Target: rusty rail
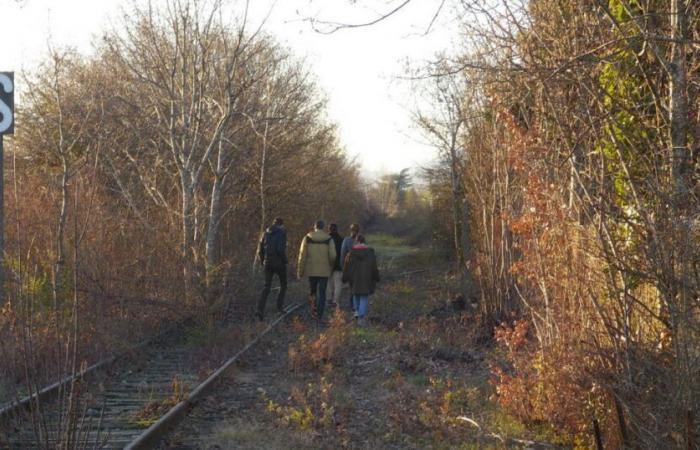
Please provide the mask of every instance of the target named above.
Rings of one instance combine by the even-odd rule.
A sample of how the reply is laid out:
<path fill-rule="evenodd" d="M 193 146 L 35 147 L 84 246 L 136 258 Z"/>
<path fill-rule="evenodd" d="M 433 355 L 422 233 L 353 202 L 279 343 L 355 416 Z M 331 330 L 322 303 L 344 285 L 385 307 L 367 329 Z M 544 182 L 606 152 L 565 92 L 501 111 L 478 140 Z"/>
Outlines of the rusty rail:
<path fill-rule="evenodd" d="M 250 342 L 242 349 L 230 358 L 204 381 L 200 384 L 182 401 L 177 404 L 134 440 L 129 445 L 125 446 L 125 450 L 137 450 L 153 448 L 162 437 L 184 418 L 189 410 L 195 405 L 198 400 L 202 398 L 241 357 L 271 331 L 282 321 L 292 313 L 301 307 L 305 303 L 298 303 L 292 305 L 281 315 L 269 324 L 267 328 Z"/>

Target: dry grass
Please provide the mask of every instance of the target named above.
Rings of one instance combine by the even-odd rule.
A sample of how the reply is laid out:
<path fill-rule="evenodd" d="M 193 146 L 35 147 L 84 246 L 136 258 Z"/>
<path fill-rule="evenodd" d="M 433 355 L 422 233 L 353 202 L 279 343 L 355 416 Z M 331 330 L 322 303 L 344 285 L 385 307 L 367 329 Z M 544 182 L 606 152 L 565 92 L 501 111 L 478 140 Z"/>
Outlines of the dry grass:
<path fill-rule="evenodd" d="M 163 400 L 152 400 L 147 403 L 130 417 L 129 421 L 143 428 L 148 428 L 158 420 L 162 416 L 175 406 L 186 398 L 189 392 L 187 385 L 176 375 L 171 382 L 172 394 Z"/>
<path fill-rule="evenodd" d="M 386 280 L 370 301 L 370 326 L 359 328 L 349 319 L 349 312 L 336 311 L 329 327 L 319 331 L 301 319 L 293 319 L 287 330 L 296 334 L 287 349 L 287 366 L 290 372 L 260 392 L 256 413 L 244 421 L 237 421 L 223 429 L 212 443 L 228 448 L 503 448 L 500 439 L 506 442 L 510 437 L 533 438 L 538 434 L 529 431 L 490 400 L 495 388 L 490 384 L 489 360 L 493 347 L 484 346 L 482 328 L 470 311 L 455 311 L 448 304 L 460 287 L 459 281 L 437 268 L 431 274 Z"/>
<path fill-rule="evenodd" d="M 264 449 L 275 450 L 304 449 L 319 448 L 314 444 L 313 437 L 306 433 L 280 427 L 272 423 L 247 420 L 238 420 L 223 427 L 219 430 L 208 448 L 252 450 Z"/>
<path fill-rule="evenodd" d="M 336 310 L 332 318 L 328 329 L 315 336 L 306 334 L 306 328 L 298 323 L 292 327 L 301 332 L 297 342 L 289 347 L 288 356 L 290 369 L 295 372 L 308 371 L 312 370 L 326 373 L 332 370 L 333 366 L 339 362 L 343 356 L 341 351 L 346 339 L 348 331 L 347 320 L 342 311 Z"/>

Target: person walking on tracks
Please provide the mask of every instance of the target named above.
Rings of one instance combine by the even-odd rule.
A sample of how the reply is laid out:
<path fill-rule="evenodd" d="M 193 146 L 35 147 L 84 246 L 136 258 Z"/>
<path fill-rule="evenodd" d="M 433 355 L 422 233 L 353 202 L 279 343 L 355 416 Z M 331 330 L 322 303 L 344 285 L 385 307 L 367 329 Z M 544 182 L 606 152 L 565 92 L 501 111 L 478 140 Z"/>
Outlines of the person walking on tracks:
<path fill-rule="evenodd" d="M 341 267 L 343 266 L 346 259 L 347 255 L 355 244 L 356 243 L 356 239 L 360 231 L 360 227 L 358 223 L 353 223 L 350 227 L 350 235 L 344 238 L 341 248 L 341 253 L 340 257 Z M 357 317 L 357 312 L 354 307 L 353 296 L 351 292 L 349 300 L 350 307 L 355 314 L 355 317 Z"/>
<path fill-rule="evenodd" d="M 366 244 L 364 235 L 357 235 L 355 244 L 347 255 L 344 265 L 343 274 L 343 281 L 350 283 L 353 299 L 353 305 L 357 315 L 359 326 L 365 326 L 365 322 L 369 307 L 369 296 L 373 294 L 377 284 L 380 280 L 376 256 L 374 250 Z"/>
<path fill-rule="evenodd" d="M 265 271 L 265 285 L 260 297 L 257 307 L 256 316 L 260 321 L 264 320 L 264 316 L 267 299 L 271 291 L 272 280 L 275 275 L 279 278 L 280 286 L 280 290 L 277 299 L 277 309 L 280 313 L 284 313 L 284 299 L 287 288 L 287 267 L 288 261 L 286 253 L 287 240 L 286 231 L 282 217 L 276 217 L 272 225 L 266 230 L 261 239 L 259 245 L 259 257 Z"/>
<path fill-rule="evenodd" d="M 298 262 L 298 275 L 300 279 L 307 275 L 309 282 L 310 291 L 309 300 L 313 317 L 321 321 L 325 307 L 327 282 L 332 273 L 336 257 L 336 250 L 331 236 L 324 231 L 325 225 L 324 220 L 318 220 L 315 224 L 314 230 L 306 235 L 302 240 Z"/>
<path fill-rule="evenodd" d="M 342 278 L 342 271 L 341 250 L 343 241 L 343 237 L 338 232 L 338 225 L 332 222 L 329 226 L 329 233 L 334 245 L 336 253 L 335 261 L 332 269 L 332 273 L 328 281 L 326 297 L 330 302 L 330 307 L 336 307 L 339 303 L 343 285 Z"/>

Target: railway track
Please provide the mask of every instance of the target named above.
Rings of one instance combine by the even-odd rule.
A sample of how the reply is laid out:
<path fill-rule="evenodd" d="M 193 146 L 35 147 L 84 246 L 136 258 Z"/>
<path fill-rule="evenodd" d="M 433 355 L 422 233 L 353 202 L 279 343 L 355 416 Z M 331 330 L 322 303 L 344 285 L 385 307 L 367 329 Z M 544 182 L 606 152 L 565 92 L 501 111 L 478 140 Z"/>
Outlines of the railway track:
<path fill-rule="evenodd" d="M 323 328 L 313 328 L 314 321 L 308 312 L 302 321 L 308 326 L 307 331 L 288 330 L 265 343 L 267 351 L 255 352 L 244 357 L 237 376 L 212 395 L 205 396 L 178 426 L 169 433 L 164 434 L 154 448 L 158 449 L 181 448 L 185 449 L 206 448 L 262 448 L 268 447 L 273 448 L 335 448 L 340 447 L 330 445 L 323 447 L 316 442 L 284 441 L 289 435 L 280 432 L 282 437 L 270 437 L 265 435 L 274 431 L 274 425 L 266 427 L 256 415 L 261 413 L 270 418 L 270 412 L 267 408 L 268 400 L 284 404 L 289 401 L 292 392 L 282 379 L 287 379 L 290 368 L 287 356 L 290 343 L 298 343 L 299 333 L 305 334 L 311 343 L 318 334 L 327 331 Z M 397 270 L 382 274 L 382 280 L 396 281 L 408 278 L 430 274 L 431 268 Z M 349 319 L 349 308 L 344 294 L 340 307 Z M 369 322 L 376 326 L 387 327 L 393 331 L 397 327 L 376 320 Z M 296 381 L 305 386 L 308 380 Z M 329 309 L 329 315 L 333 313 L 333 309 Z"/>
<path fill-rule="evenodd" d="M 290 306 L 260 333 L 202 382 L 195 366 L 191 362 L 192 350 L 181 336 L 175 339 L 164 339 L 141 348 L 137 366 L 116 370 L 111 374 L 95 374 L 99 369 L 112 363 L 112 359 L 96 364 L 80 377 L 93 376 L 100 382 L 91 382 L 90 387 L 83 397 L 79 432 L 75 435 L 73 448 L 132 449 L 150 448 L 171 427 L 177 423 L 203 394 L 208 391 L 235 362 L 278 324 L 305 303 L 301 302 Z M 45 412 L 42 416 L 45 426 L 37 427 L 28 410 L 34 403 L 30 398 L 5 407 L 0 416 L 0 448 L 16 449 L 53 448 L 61 440 L 59 426 L 61 413 L 58 402 L 45 401 Z M 47 388 L 41 398 L 60 388 L 58 383 Z M 73 380 L 62 380 L 67 384 Z"/>

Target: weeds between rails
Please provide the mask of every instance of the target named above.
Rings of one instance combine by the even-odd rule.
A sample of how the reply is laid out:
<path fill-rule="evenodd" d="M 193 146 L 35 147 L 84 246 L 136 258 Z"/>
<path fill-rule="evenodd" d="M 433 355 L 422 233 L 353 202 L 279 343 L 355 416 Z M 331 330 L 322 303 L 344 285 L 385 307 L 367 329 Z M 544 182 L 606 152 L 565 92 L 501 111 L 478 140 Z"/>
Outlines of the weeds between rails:
<path fill-rule="evenodd" d="M 235 405 L 252 412 L 243 414 L 213 405 L 175 437 L 175 443 L 197 447 L 200 442 L 213 445 L 223 443 L 221 436 L 225 432 L 229 448 L 242 442 L 250 444 L 243 430 L 254 428 L 266 436 L 268 430 L 288 436 L 309 438 L 307 448 L 409 448 L 400 442 L 405 430 L 419 430 L 415 422 L 405 422 L 423 409 L 423 401 L 430 407 L 420 418 L 434 424 L 443 424 L 432 408 L 448 401 L 452 413 L 452 406 L 466 395 L 466 391 L 458 390 L 452 395 L 456 385 L 431 384 L 433 379 L 451 375 L 430 371 L 449 359 L 460 365 L 478 365 L 473 359 L 479 358 L 479 352 L 462 352 L 470 344 L 464 340 L 464 320 L 458 320 L 459 313 L 448 320 L 429 316 L 443 302 L 445 281 L 421 269 L 422 278 L 413 270 L 384 273 L 381 285 L 371 303 L 369 327 L 353 327 L 347 311 L 336 311 L 328 327 L 318 330 L 308 323 L 292 322 L 293 336 L 275 347 L 273 360 L 283 360 L 277 370 L 289 370 L 290 374 L 283 381 L 266 369 L 268 361 L 264 356 L 257 360 L 262 365 L 248 368 L 248 372 L 262 374 L 254 383 L 244 381 L 231 387 L 231 391 L 221 395 L 233 399 L 238 394 L 254 394 L 255 386 L 265 386 L 256 398 Z M 227 417 L 227 423 L 207 424 L 207 417 L 221 417 Z M 454 322 L 461 327 L 448 335 L 442 331 Z M 258 436 L 258 446 L 266 446 L 269 442 Z M 271 448 L 286 448 L 271 441 Z M 198 438 L 187 438 L 196 430 Z M 421 384 L 412 392 L 410 386 Z M 426 397 L 426 387 L 432 393 Z"/>
<path fill-rule="evenodd" d="M 49 400 L 56 395 L 59 390 L 63 389 L 73 382 L 85 379 L 86 377 L 94 374 L 100 370 L 108 369 L 112 364 L 125 357 L 139 351 L 155 342 L 165 339 L 169 335 L 176 331 L 179 327 L 183 326 L 185 322 L 174 325 L 157 336 L 145 340 L 128 349 L 117 354 L 111 354 L 104 358 L 73 375 L 69 375 L 62 379 L 38 389 L 29 395 L 17 400 L 7 402 L 0 407 L 0 428 L 3 422 L 9 420 L 14 416 L 18 415 L 24 410 L 31 408 L 33 404 Z"/>
<path fill-rule="evenodd" d="M 479 321 L 479 310 L 472 303 L 465 281 L 446 264 L 416 271 L 411 258 L 403 271 L 385 272 L 371 307 L 369 327 L 355 327 L 350 320 L 346 302 L 341 303 L 345 311 L 336 310 L 327 327 L 316 327 L 310 316 L 295 318 L 283 335 L 269 343 L 268 351 L 253 356 L 242 365 L 239 377 L 202 404 L 162 445 L 195 448 L 221 447 L 264 448 L 298 448 L 425 448 L 432 442 L 438 449 L 469 444 L 491 447 L 510 445 L 552 449 L 545 436 L 526 430 L 489 400 L 494 388 L 489 383 L 489 365 L 493 341 L 484 342 L 486 328 Z M 454 301 L 459 292 L 466 296 L 465 311 Z"/>
<path fill-rule="evenodd" d="M 160 361 L 156 360 L 152 365 L 161 365 L 160 369 L 170 369 L 170 373 L 164 375 L 157 370 L 135 370 L 136 374 L 130 372 L 113 383 L 116 387 L 110 387 L 104 395 L 108 403 L 100 414 L 100 428 L 85 431 L 85 441 L 103 448 L 123 448 L 129 445 L 143 433 L 143 428 L 161 422 L 162 412 L 167 416 L 171 407 L 178 407 L 182 411 L 182 401 L 191 402 L 196 394 L 204 388 L 196 384 L 197 374 L 191 373 L 183 375 L 177 364 L 177 349 L 166 350 L 155 354 L 156 358 L 165 354 Z M 155 384 L 169 386 L 171 392 L 165 396 L 146 392 L 140 381 L 145 376 Z M 41 447 L 33 443 L 32 436 L 25 433 L 25 437 L 15 436 L 10 441 L 10 448 L 26 448 Z M 262 335 L 258 335 L 241 352 L 247 351 Z M 129 416 L 124 415 L 122 410 L 125 404 Z M 78 444 L 69 448 L 82 448 Z M 102 429 L 108 430 L 101 437 Z M 151 397 L 143 399 L 144 394 Z M 113 397 L 117 397 L 116 405 Z M 188 381 L 193 388 L 188 387 Z M 149 358 L 153 359 L 154 353 Z"/>
<path fill-rule="evenodd" d="M 143 433 L 125 447 L 125 450 L 137 450 L 150 448 L 179 421 L 183 419 L 189 409 L 204 395 L 213 388 L 214 384 L 232 367 L 235 362 L 265 336 L 274 329 L 276 325 L 306 303 L 302 302 L 301 303 L 293 304 L 288 307 L 282 315 L 269 324 L 267 328 L 241 350 L 228 360 L 195 389 L 184 399 L 174 406 L 156 422 Z"/>
<path fill-rule="evenodd" d="M 178 330 L 184 330 L 196 320 L 195 316 L 191 315 L 180 320 L 155 336 L 149 337 L 123 351 L 112 353 L 85 368 L 79 370 L 76 374 L 67 376 L 59 380 L 35 389 L 26 396 L 0 403 L 0 429 L 13 417 L 32 407 L 33 403 L 48 401 L 55 397 L 58 391 L 65 388 L 77 380 L 83 380 L 101 370 L 107 370 L 115 363 L 132 355 L 155 343 L 166 340 L 173 335 L 177 334 Z M 226 321 L 232 307 L 228 303 L 224 308 L 222 323 Z M 276 286 L 272 291 L 280 290 Z"/>
<path fill-rule="evenodd" d="M 187 320 L 185 320 L 155 338 L 150 339 L 141 343 L 125 352 L 119 355 L 112 355 L 70 377 L 46 387 L 33 395 L 8 405 L 1 410 L 2 414 L 0 415 L 4 420 L 8 420 L 13 416 L 17 416 L 21 410 L 31 408 L 34 404 L 47 402 L 58 390 L 66 388 L 70 383 L 79 382 L 83 382 L 87 376 L 93 375 L 101 369 L 105 369 L 112 366 L 116 361 L 120 359 L 126 354 L 147 351 L 154 342 L 167 340 L 167 334 L 174 334 L 183 327 Z M 386 278 L 394 279 L 421 273 L 427 272 L 427 270 L 415 270 L 394 274 L 389 274 Z M 150 404 L 157 406 L 161 408 L 169 402 L 173 403 L 173 406 L 177 406 L 181 399 L 178 395 L 171 398 L 166 399 L 161 402 L 150 402 Z M 176 375 L 172 384 L 182 384 L 182 382 L 176 383 L 177 377 Z M 148 422 L 148 419 L 141 422 L 144 423 Z M 22 446 L 25 447 L 26 439 Z M 144 407 L 147 410 L 149 406 Z"/>
<path fill-rule="evenodd" d="M 287 425 L 291 431 L 303 433 L 310 430 L 324 442 L 314 441 L 316 446 L 327 449 L 336 445 L 336 435 L 343 442 L 366 448 L 425 448 L 430 442 L 439 448 L 491 446 L 509 445 L 554 448 L 544 430 L 530 431 L 491 402 L 490 364 L 496 356 L 489 324 L 481 319 L 469 281 L 445 266 L 444 275 L 434 276 L 423 270 L 403 272 L 382 278 L 390 281 L 379 290 L 370 310 L 370 328 L 348 327 L 347 319 L 339 321 L 317 336 L 310 336 L 300 327 L 299 338 L 289 348 L 289 368 L 297 377 L 299 385 L 292 390 L 293 394 L 277 395 L 270 407 L 274 423 Z M 368 426 L 357 422 L 357 405 L 376 419 Z"/>
<path fill-rule="evenodd" d="M 81 396 L 88 397 L 109 382 L 118 386 L 121 382 L 133 387 L 132 392 L 122 390 L 119 394 L 126 403 L 134 403 L 130 396 L 138 397 L 144 395 L 142 383 L 134 384 L 134 373 L 146 373 L 149 369 L 137 368 L 123 375 L 121 380 L 117 377 L 95 378 L 89 386 L 85 381 L 88 376 L 95 375 L 98 371 L 113 367 L 116 361 L 129 354 L 138 353 L 142 362 L 149 364 L 153 358 L 168 361 L 168 351 L 174 351 L 175 361 L 171 374 L 172 378 L 161 378 L 157 381 L 162 385 L 179 384 L 183 390 L 190 390 L 181 380 L 177 383 L 178 373 L 182 367 L 182 362 L 177 362 L 186 352 L 179 352 L 169 348 L 177 345 L 174 341 L 183 336 L 187 330 L 185 325 L 192 320 L 183 320 L 165 333 L 141 343 L 118 356 L 111 356 L 72 376 L 46 387 L 23 399 L 12 403 L 3 408 L 3 415 L 0 421 L 0 447 L 7 445 L 11 448 L 39 448 L 61 440 L 47 424 L 62 420 L 59 415 L 64 413 L 62 404 L 57 404 L 47 408 L 51 403 L 51 398 L 56 397 L 61 389 L 67 391 L 69 385 L 74 384 Z M 84 442 L 103 440 L 100 444 L 104 445 L 110 438 L 99 435 L 105 419 L 103 415 L 108 405 L 104 405 L 100 411 L 99 406 L 72 412 L 79 415 L 77 422 L 82 433 L 83 426 L 90 431 L 80 438 Z M 136 432 L 141 433 L 143 426 L 151 425 L 155 418 L 135 424 L 140 427 Z M 37 407 L 40 412 L 33 416 L 23 414 Z M 192 376 L 186 381 L 192 382 L 201 376 L 201 372 Z M 157 343 L 169 342 L 168 346 L 156 348 Z M 94 416 L 99 416 L 99 422 L 96 427 L 93 422 Z M 118 449 L 124 446 L 124 439 L 118 439 L 120 443 Z M 8 433 L 3 439 L 2 428 Z M 104 392 L 102 396 L 109 396 L 111 392 Z M 89 402 L 81 397 L 79 402 Z M 161 402 L 173 401 L 172 397 Z M 159 403 L 159 399 L 148 403 Z M 112 427 L 119 433 L 119 427 Z M 27 430 L 29 423 L 33 429 Z M 76 444 L 75 448 L 82 447 Z"/>
<path fill-rule="evenodd" d="M 144 373 L 142 365 L 147 360 L 154 360 L 160 365 L 159 370 L 163 372 L 163 364 L 168 362 L 168 348 L 172 346 L 173 341 L 184 335 L 181 323 L 155 338 L 147 341 L 117 357 L 109 358 L 74 376 L 43 390 L 40 395 L 35 394 L 9 407 L 2 424 L 5 432 L 4 440 L 0 429 L 0 448 L 85 448 L 92 444 L 104 444 L 107 438 L 102 433 L 108 402 L 115 400 L 121 409 L 126 403 L 135 404 L 123 391 L 118 394 L 112 392 L 114 399 L 107 399 L 110 393 L 104 390 L 104 386 L 111 385 L 134 390 L 139 397 L 144 394 L 143 387 L 134 382 L 134 378 Z M 130 354 L 136 354 L 140 357 L 130 365 L 120 369 L 120 377 L 114 375 L 106 369 L 113 368 L 118 359 L 127 359 Z M 168 384 L 173 380 L 172 374 L 179 369 L 179 364 L 173 364 L 171 372 L 155 381 Z M 95 404 L 93 397 L 104 396 L 104 402 L 101 406 Z M 155 370 L 147 374 L 155 378 Z M 89 376 L 91 384 L 86 383 Z M 57 396 L 61 400 L 53 400 Z M 103 376 L 98 376 L 99 371 Z"/>

